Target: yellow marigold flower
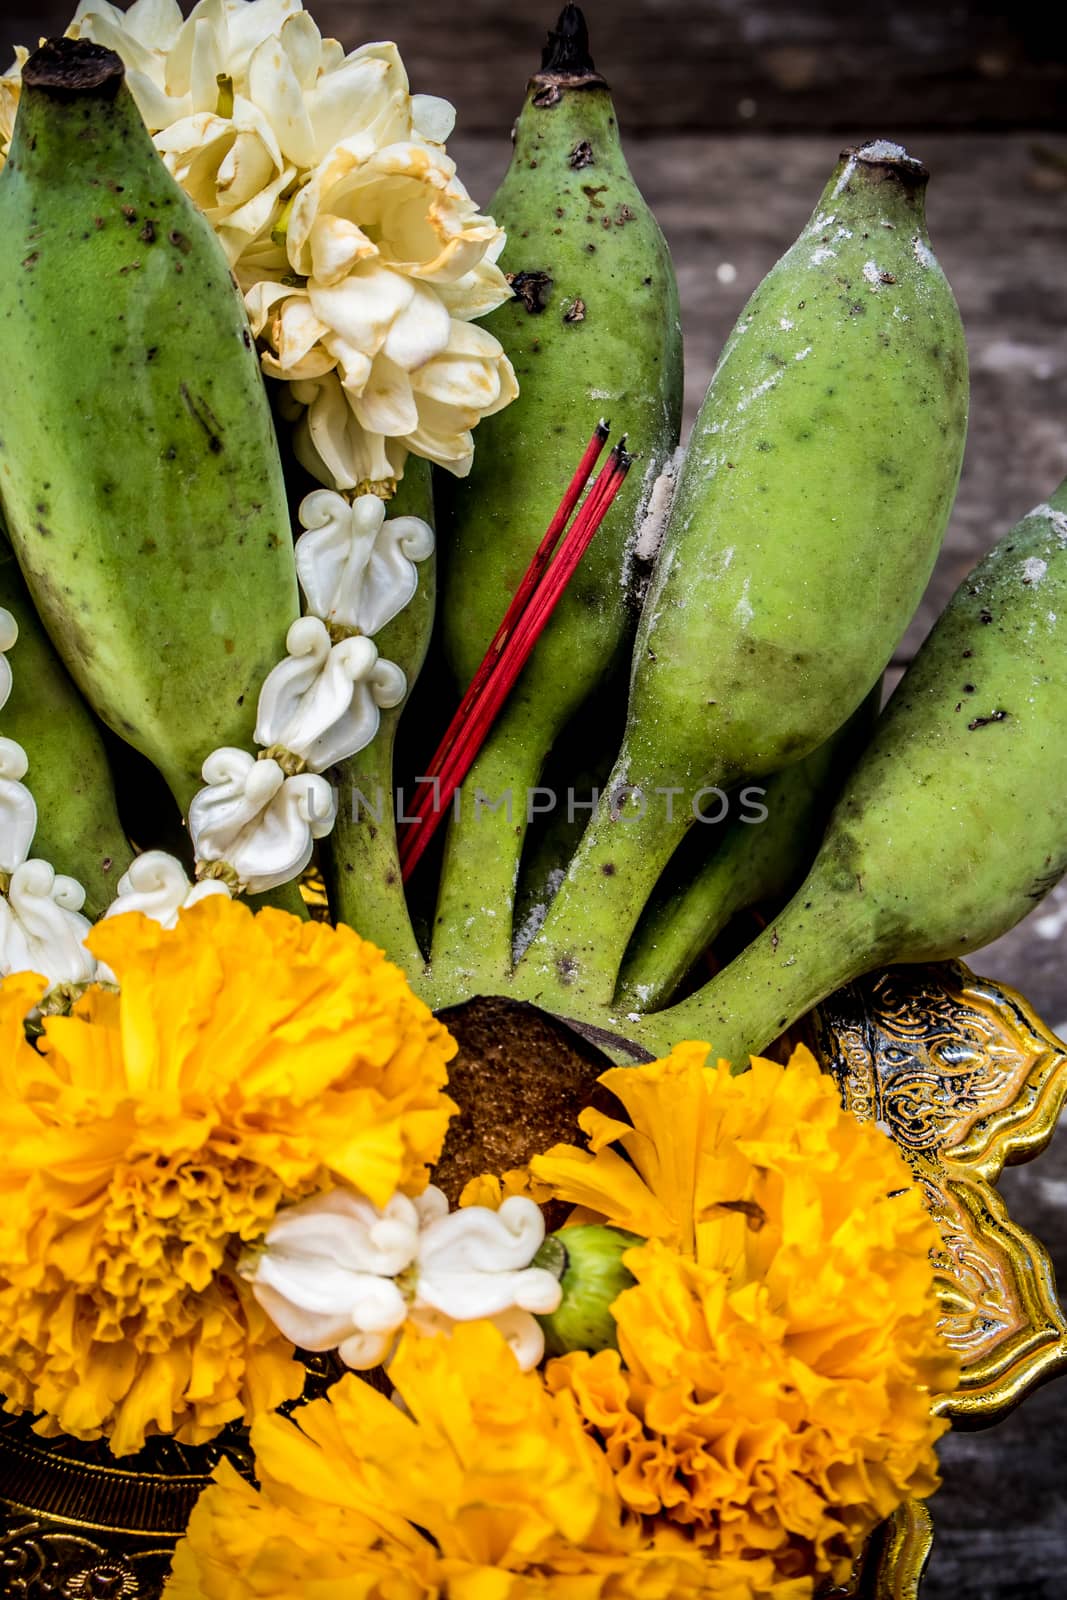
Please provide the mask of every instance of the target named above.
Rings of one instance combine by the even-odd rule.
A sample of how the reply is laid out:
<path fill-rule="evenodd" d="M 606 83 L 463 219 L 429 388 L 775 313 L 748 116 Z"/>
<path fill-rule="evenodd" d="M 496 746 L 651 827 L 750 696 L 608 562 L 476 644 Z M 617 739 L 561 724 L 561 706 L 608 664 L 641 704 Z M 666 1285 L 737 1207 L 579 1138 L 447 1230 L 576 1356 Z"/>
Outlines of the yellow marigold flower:
<path fill-rule="evenodd" d="M 726 1600 L 803 1600 L 811 1585 L 774 1586 L 770 1561 L 711 1563 L 674 1529 L 650 1541 L 637 1519 L 624 1516 L 604 1457 L 584 1430 L 570 1395 L 549 1395 L 537 1373 L 521 1373 L 500 1334 L 486 1322 L 461 1325 L 448 1339 L 406 1333 L 389 1372 L 406 1404 L 404 1412 L 353 1375 L 290 1420 L 265 1416 L 252 1427 L 260 1490 L 255 1492 L 224 1467 L 200 1500 L 176 1557 L 166 1600 L 303 1600 L 312 1592 L 320 1600 L 678 1600 L 697 1595 Z"/>
<path fill-rule="evenodd" d="M 116 1455 L 136 1450 L 149 1432 L 167 1432 L 190 1444 L 208 1439 L 230 1419 L 271 1408 L 300 1390 L 302 1369 L 234 1269 L 242 1246 L 263 1236 L 281 1204 L 344 1181 L 383 1205 L 397 1189 L 419 1192 L 440 1148 L 453 1103 L 441 1092 L 454 1043 L 381 952 L 352 933 L 266 909 L 257 916 L 225 897 L 211 897 L 183 913 L 172 931 L 137 913 L 107 920 L 89 936 L 93 952 L 116 973 L 121 993 L 91 988 L 69 1016 L 47 1018 L 38 1050 L 27 1044 L 21 1022 L 43 992 L 43 980 L 21 975 L 0 988 L 0 1131 L 5 1157 L 0 1175 L 0 1389 L 11 1409 L 44 1412 L 41 1428 L 88 1438 L 109 1435 Z"/>
<path fill-rule="evenodd" d="M 613 1302 L 620 1350 L 570 1354 L 548 1364 L 545 1380 L 554 1393 L 571 1394 L 610 1463 L 621 1499 L 634 1512 L 684 1525 L 709 1556 L 729 1561 L 768 1555 L 782 1579 L 845 1576 L 869 1531 L 907 1497 L 929 1495 L 938 1484 L 933 1443 L 947 1425 L 932 1415 L 931 1398 L 955 1385 L 957 1364 L 940 1337 L 930 1254 L 940 1242 L 900 1152 L 875 1126 L 856 1123 L 808 1052 L 798 1049 L 787 1068 L 756 1058 L 749 1073 L 735 1078 L 724 1061 L 709 1069 L 704 1045 L 687 1044 L 649 1067 L 610 1070 L 600 1079 L 624 1105 L 629 1123 L 587 1109 L 578 1120 L 590 1139 L 587 1151 L 561 1145 L 531 1163 L 531 1175 L 584 1212 L 649 1238 L 622 1258 L 638 1281 Z"/>

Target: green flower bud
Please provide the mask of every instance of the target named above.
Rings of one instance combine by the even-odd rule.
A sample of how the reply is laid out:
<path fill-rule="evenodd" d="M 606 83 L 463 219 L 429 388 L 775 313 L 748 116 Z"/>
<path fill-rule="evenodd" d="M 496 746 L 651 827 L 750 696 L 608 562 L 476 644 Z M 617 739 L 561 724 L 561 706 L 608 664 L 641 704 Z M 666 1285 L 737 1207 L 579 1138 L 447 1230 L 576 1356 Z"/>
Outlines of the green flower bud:
<path fill-rule="evenodd" d="M 621 1260 L 625 1251 L 644 1242 L 639 1236 L 610 1226 L 594 1224 L 564 1228 L 547 1237 L 532 1264 L 554 1272 L 560 1279 L 563 1299 L 555 1312 L 537 1317 L 544 1332 L 546 1356 L 557 1356 L 573 1350 L 595 1351 L 617 1347 L 616 1323 L 610 1309 L 618 1295 L 636 1281 Z"/>

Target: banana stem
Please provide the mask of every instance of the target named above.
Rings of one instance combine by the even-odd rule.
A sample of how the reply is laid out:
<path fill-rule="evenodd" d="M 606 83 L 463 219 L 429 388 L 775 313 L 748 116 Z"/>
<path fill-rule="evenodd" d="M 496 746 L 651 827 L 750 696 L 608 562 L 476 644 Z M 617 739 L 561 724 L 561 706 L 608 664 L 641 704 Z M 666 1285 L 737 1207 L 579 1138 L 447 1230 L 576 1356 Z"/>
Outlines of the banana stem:
<path fill-rule="evenodd" d="M 652 905 L 637 928 L 621 971 L 615 1005 L 626 1013 L 652 1011 L 669 1000 L 698 960 L 735 915 L 758 897 L 758 887 L 754 893 L 748 861 L 741 851 L 729 849 L 725 840 L 722 850 L 693 881 L 691 885 Z"/>
<path fill-rule="evenodd" d="M 483 747 L 462 788 L 459 812 L 450 822 L 434 927 L 433 966 L 435 992 L 466 998 L 473 992 L 500 993 L 510 987 L 512 967 L 513 906 L 528 818 L 528 807 L 548 755 L 539 718 L 526 701 L 508 705 Z"/>
<path fill-rule="evenodd" d="M 257 895 L 244 897 L 254 911 L 269 907 L 285 911 L 304 920 L 308 920 L 309 912 L 301 894 L 298 882 L 294 880 Z"/>
<path fill-rule="evenodd" d="M 618 761 L 547 918 L 515 972 L 519 993 L 542 1004 L 554 1003 L 564 1013 L 569 1005 L 610 1007 L 618 975 L 632 932 L 666 864 L 686 833 L 692 817 L 682 790 L 669 794 L 651 784 L 636 783 Z"/>
<path fill-rule="evenodd" d="M 702 865 L 681 881 L 672 869 L 672 892 L 657 894 L 639 924 L 624 963 L 616 1004 L 629 1012 L 649 1012 L 668 1002 L 695 962 L 737 912 L 763 901 L 783 902 L 805 875 L 822 837 L 826 816 L 842 783 L 875 724 L 881 699 L 881 680 L 855 713 L 832 737 L 803 760 L 758 784 L 739 791 L 739 811 Z"/>
<path fill-rule="evenodd" d="M 326 858 L 327 888 L 334 915 L 383 949 L 416 987 L 422 989 L 427 967 L 412 927 L 400 870 L 393 788 L 393 752 L 399 712 L 383 712 L 378 734 L 367 748 L 340 766 L 341 785 L 338 814 Z"/>
<path fill-rule="evenodd" d="M 873 940 L 860 888 L 848 893 L 829 892 L 813 873 L 779 918 L 718 975 L 687 999 L 654 1015 L 627 1020 L 626 1033 L 655 1054 L 666 1053 L 681 1040 L 707 1041 L 714 1055 L 732 1061 L 735 1071 L 744 1070 L 749 1055 L 760 1052 L 827 996 L 878 962 L 886 948 L 882 940 Z"/>

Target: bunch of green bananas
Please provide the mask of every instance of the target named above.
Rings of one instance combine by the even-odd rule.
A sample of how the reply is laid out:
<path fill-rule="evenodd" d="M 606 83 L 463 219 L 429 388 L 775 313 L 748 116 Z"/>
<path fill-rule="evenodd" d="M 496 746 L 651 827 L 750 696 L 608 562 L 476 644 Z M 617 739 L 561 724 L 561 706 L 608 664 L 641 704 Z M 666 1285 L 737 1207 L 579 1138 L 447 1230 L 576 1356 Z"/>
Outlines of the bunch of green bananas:
<path fill-rule="evenodd" d="M 450 829 L 428 987 L 437 1000 L 499 987 L 657 1050 L 693 1036 L 738 1059 L 763 1046 L 840 983 L 881 963 L 961 954 L 1007 930 L 1067 867 L 1067 807 L 1034 799 L 1033 772 L 1062 747 L 1067 702 L 1061 692 L 1054 544 L 992 569 L 1004 588 L 968 657 L 989 665 L 963 674 L 943 645 L 986 569 L 966 584 L 880 719 L 881 677 L 923 594 L 951 511 L 962 460 L 968 404 L 966 348 L 957 306 L 930 247 L 924 216 L 926 169 L 897 146 L 879 140 L 843 155 L 801 236 L 751 297 L 724 349 L 691 438 L 633 644 L 625 733 L 586 830 L 554 828 L 565 852 L 546 875 L 540 848 L 528 852 L 550 904 L 531 942 L 510 924 L 523 827 L 471 815 Z M 516 125 L 515 156 L 492 208 L 509 229 L 511 270 L 563 288 L 531 304 L 529 292 L 495 315 L 502 338 L 519 353 L 523 402 L 494 419 L 468 486 L 448 497 L 441 542 L 460 582 L 446 592 L 445 630 L 459 677 L 468 677 L 552 496 L 538 497 L 524 417 L 573 418 L 576 437 L 592 416 L 585 373 L 613 382 L 613 341 L 622 327 L 661 348 L 670 340 L 673 299 L 634 306 L 632 291 L 660 283 L 658 241 L 632 236 L 644 259 L 612 264 L 610 329 L 581 328 L 595 356 L 576 359 L 567 308 L 590 281 L 589 249 L 603 220 L 573 197 L 611 192 L 573 180 L 575 161 L 599 160 L 613 116 L 569 6 Z M 599 574 L 583 615 L 564 615 L 475 768 L 487 789 L 534 784 L 568 716 L 612 725 L 611 687 L 582 671 L 597 605 L 610 608 L 622 563 L 614 552 L 608 582 Z M 795 889 L 788 911 L 698 994 L 664 1010 L 704 949 L 741 908 L 782 901 Z M 644 352 L 644 398 L 675 414 L 681 370 Z M 670 442 L 633 413 L 633 395 L 620 385 L 610 403 L 658 467 Z M 712 794 L 734 802 L 709 851 L 686 839 Z M 762 780 L 763 822 L 739 815 L 737 797 Z M 1063 528 L 1057 499 L 1023 527 Z M 1043 592 L 1018 577 L 1037 562 L 1045 574 Z M 974 694 L 1006 702 L 976 718 Z M 562 711 L 560 681 L 576 690 Z M 960 804 L 965 787 L 986 799 Z"/>
<path fill-rule="evenodd" d="M 435 1005 L 482 991 L 516 994 L 659 1051 L 693 1036 L 738 1059 L 763 1046 L 839 984 L 881 963 L 959 956 L 1010 928 L 1067 869 L 1067 650 L 1067 487 L 1023 521 L 964 584 L 880 717 L 881 676 L 925 589 L 953 503 L 965 438 L 968 388 L 963 327 L 924 226 L 925 169 L 897 146 L 877 141 L 843 155 L 801 236 L 753 294 L 724 349 L 693 433 L 656 554 L 648 532 L 678 442 L 683 368 L 677 294 L 667 247 L 625 163 L 609 89 L 593 65 L 580 11 L 567 5 L 526 95 L 509 172 L 489 208 L 506 229 L 513 298 L 488 319 L 519 373 L 521 399 L 480 425 L 471 476 L 432 485 L 425 463 L 410 462 L 394 510 L 437 519 L 442 600 L 435 630 L 435 575 L 426 563 L 415 599 L 377 641 L 419 689 L 385 714 L 375 743 L 341 766 L 339 822 L 321 854 L 332 912 L 381 944 Z M 0 416 L 0 499 L 18 566 L 0 564 L 0 595 L 32 642 L 11 730 L 31 751 L 43 837 L 58 864 L 85 882 L 96 914 L 129 855 L 95 718 L 157 766 L 184 811 L 215 746 L 251 744 L 259 688 L 298 613 L 286 480 L 245 312 L 212 231 L 160 162 L 110 51 L 57 40 L 27 62 L 17 126 L 0 183 L 0 347 L 7 381 Z M 402 884 L 393 798 L 397 772 L 414 777 L 482 655 L 566 486 L 573 454 L 602 413 L 624 425 L 641 457 L 478 755 L 466 788 L 513 805 L 465 806 L 451 825 L 439 873 Z M 672 1006 L 701 953 L 739 910 L 792 895 L 786 908 L 710 982 Z M 573 815 L 528 837 L 526 797 L 550 771 L 557 784 L 600 772 L 602 793 L 584 831 Z M 738 815 L 739 796 L 762 795 L 762 823 Z M 349 800 L 378 791 L 386 804 L 358 815 Z M 704 825 L 721 795 L 731 820 L 712 831 Z"/>

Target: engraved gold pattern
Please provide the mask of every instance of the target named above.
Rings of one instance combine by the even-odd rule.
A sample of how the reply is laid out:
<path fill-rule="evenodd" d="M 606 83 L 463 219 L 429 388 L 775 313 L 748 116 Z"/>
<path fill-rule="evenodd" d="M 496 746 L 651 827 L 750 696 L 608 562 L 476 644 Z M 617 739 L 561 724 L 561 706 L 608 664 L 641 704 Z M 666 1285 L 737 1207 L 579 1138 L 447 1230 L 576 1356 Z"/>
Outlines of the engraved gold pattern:
<path fill-rule="evenodd" d="M 835 995 L 811 1020 L 815 1051 L 838 1082 L 844 1102 L 862 1119 L 875 1119 L 891 1134 L 910 1162 L 942 1234 L 943 1250 L 938 1261 L 944 1332 L 960 1356 L 963 1370 L 959 1389 L 940 1403 L 944 1414 L 974 1427 L 997 1421 L 1038 1383 L 1067 1367 L 1067 1320 L 1058 1302 L 1050 1260 L 1040 1242 L 1013 1223 L 993 1185 L 1006 1164 L 1029 1160 L 1048 1144 L 1067 1091 L 1067 1050 L 1016 992 L 976 977 L 960 962 L 928 967 L 898 967 L 863 979 Z"/>
<path fill-rule="evenodd" d="M 1004 1165 L 1030 1159 L 1048 1144 L 1067 1091 L 1067 1050 L 1015 992 L 977 978 L 960 963 L 892 969 L 846 987 L 808 1021 L 810 1041 L 856 1116 L 880 1121 L 898 1142 L 915 1171 L 943 1237 L 939 1267 L 944 1328 L 961 1356 L 963 1375 L 959 1390 L 942 1404 L 952 1419 L 978 1425 L 997 1420 L 1041 1380 L 1067 1367 L 1067 1323 L 1058 1304 L 1050 1263 L 1042 1245 L 1013 1223 L 993 1185 Z M 158 1439 L 142 1454 L 117 1463 L 104 1446 L 38 1437 L 24 1418 L 0 1418 L 0 1593 L 23 1600 L 94 1597 L 100 1600 L 157 1600 L 176 1537 L 215 1463 L 224 1453 L 245 1473 L 250 1469 L 246 1438 L 236 1427 L 202 1450 Z M 878 1530 L 848 1584 L 823 1590 L 819 1600 L 916 1600 L 933 1533 L 926 1507 L 910 1502 Z M 326 1390 L 336 1371 L 326 1358 L 311 1356 L 307 1399 Z M 309 873 L 302 888 L 313 915 L 324 915 L 322 882 Z"/>

